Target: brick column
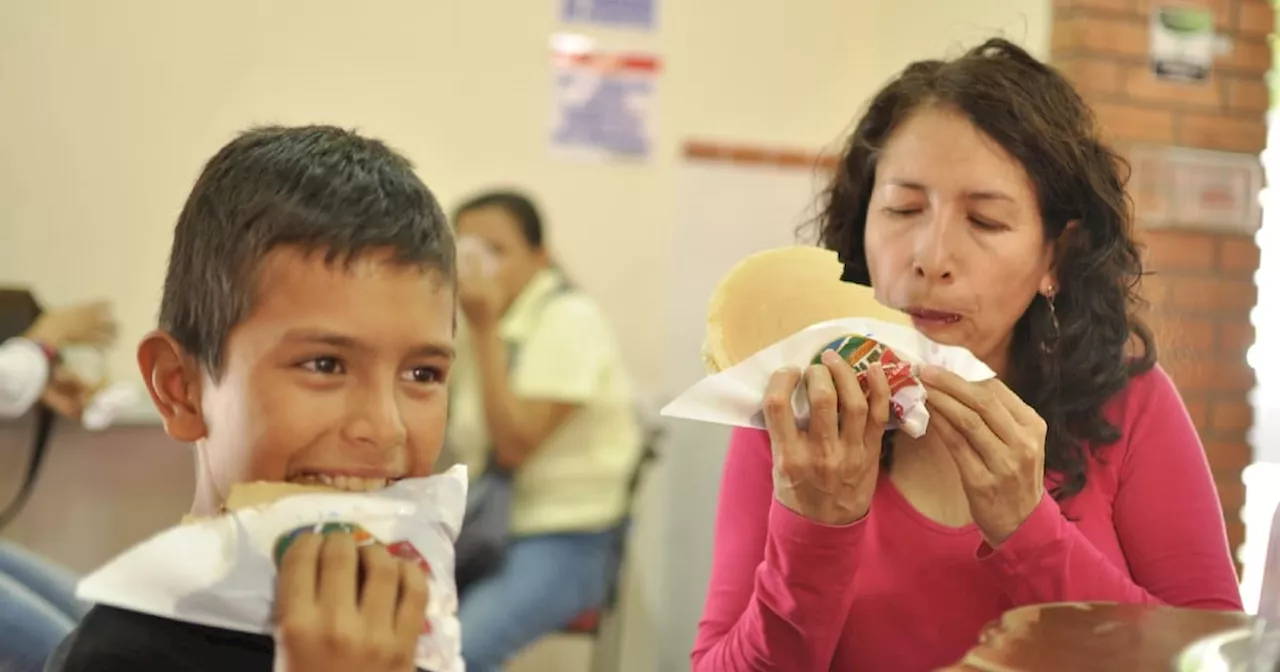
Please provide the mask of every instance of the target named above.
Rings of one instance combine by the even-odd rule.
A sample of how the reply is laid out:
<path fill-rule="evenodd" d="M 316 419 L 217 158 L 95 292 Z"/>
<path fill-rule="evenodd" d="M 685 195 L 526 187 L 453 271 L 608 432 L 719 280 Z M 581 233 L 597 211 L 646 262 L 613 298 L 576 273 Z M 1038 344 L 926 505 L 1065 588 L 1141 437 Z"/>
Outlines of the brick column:
<path fill-rule="evenodd" d="M 1266 141 L 1265 113 L 1269 105 L 1266 75 L 1272 61 L 1268 37 L 1274 26 L 1273 8 L 1267 0 L 1204 0 L 1196 2 L 1145 0 L 1054 0 L 1051 60 L 1072 80 L 1092 104 L 1106 130 L 1123 152 L 1140 147 L 1189 147 L 1259 156 Z M 1245 351 L 1254 340 L 1248 314 L 1257 300 L 1253 279 L 1259 257 L 1252 234 L 1203 225 L 1155 229 L 1143 227 L 1143 206 L 1139 198 L 1137 216 L 1152 275 L 1143 285 L 1152 306 L 1150 318 L 1161 348 L 1161 361 L 1180 389 L 1202 438 L 1218 486 L 1233 550 L 1243 542 L 1244 530 L 1239 517 L 1245 495 L 1240 473 L 1253 459 L 1247 436 L 1253 418 L 1248 396 L 1256 377 L 1245 361 Z M 1231 50 L 1217 57 L 1211 77 L 1204 85 L 1159 81 L 1149 69 L 1149 21 L 1153 5 L 1196 5 L 1213 10 L 1217 32 L 1231 41 Z"/>

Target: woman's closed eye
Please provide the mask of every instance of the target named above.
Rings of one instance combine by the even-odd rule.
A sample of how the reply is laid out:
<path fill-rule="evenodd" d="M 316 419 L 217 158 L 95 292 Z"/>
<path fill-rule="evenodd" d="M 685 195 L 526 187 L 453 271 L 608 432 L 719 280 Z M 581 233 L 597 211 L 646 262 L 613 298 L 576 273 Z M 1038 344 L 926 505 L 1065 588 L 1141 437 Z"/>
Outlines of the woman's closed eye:
<path fill-rule="evenodd" d="M 922 212 L 922 208 L 916 207 L 886 207 L 882 210 L 891 217 L 900 218 L 913 216 Z"/>

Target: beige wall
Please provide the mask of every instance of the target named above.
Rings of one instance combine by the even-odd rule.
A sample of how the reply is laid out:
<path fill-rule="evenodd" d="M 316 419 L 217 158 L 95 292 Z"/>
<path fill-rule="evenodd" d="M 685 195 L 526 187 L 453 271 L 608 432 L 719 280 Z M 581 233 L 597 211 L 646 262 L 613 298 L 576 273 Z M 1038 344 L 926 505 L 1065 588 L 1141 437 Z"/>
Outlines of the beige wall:
<path fill-rule="evenodd" d="M 612 44 L 656 51 L 667 60 L 660 90 L 658 156 L 648 164 L 626 166 L 555 162 L 548 157 L 548 36 L 557 29 L 555 0 L 401 0 L 357 4 L 338 0 L 193 3 L 164 0 L 16 0 L 0 6 L 0 282 L 29 282 L 51 303 L 101 295 L 115 299 L 124 325 L 124 344 L 109 360 L 115 377 L 135 378 L 131 345 L 153 323 L 172 224 L 201 163 L 236 131 L 255 123 L 327 122 L 354 126 L 387 139 L 414 158 L 425 180 L 448 205 L 473 189 L 496 183 L 522 184 L 541 199 L 549 217 L 552 240 L 568 268 L 605 302 L 642 384 L 656 386 L 661 368 L 661 299 L 657 271 L 672 215 L 672 183 L 678 143 L 693 136 L 817 148 L 837 140 L 863 99 L 883 77 L 911 57 L 940 54 L 963 41 L 1000 29 L 1041 49 L 1048 0 L 940 2 L 933 0 L 671 0 L 661 5 L 662 30 L 656 34 L 594 33 Z"/>
<path fill-rule="evenodd" d="M 12 0 L 0 6 L 0 281 L 33 284 L 50 304 L 103 295 L 114 299 L 124 323 L 124 345 L 109 358 L 115 377 L 135 380 L 131 345 L 153 324 L 172 224 L 201 163 L 236 131 L 257 122 L 324 122 L 355 126 L 386 139 L 413 157 L 422 176 L 448 206 L 473 189 L 496 183 L 518 184 L 538 195 L 549 218 L 552 242 L 566 266 L 609 310 L 640 384 L 652 395 L 662 386 L 672 311 L 663 304 L 680 269 L 657 270 L 672 259 L 681 143 L 692 137 L 816 149 L 837 143 L 869 93 L 909 59 L 947 55 L 992 33 L 1002 33 L 1045 56 L 1048 51 L 1049 0 L 665 0 L 658 34 L 592 33 L 610 44 L 654 51 L 666 58 L 658 105 L 658 154 L 645 165 L 602 165 L 551 161 L 545 139 L 549 118 L 547 46 L 559 0 L 388 0 L 366 3 L 229 0 L 204 4 L 169 0 Z M 686 670 L 688 643 L 697 614 L 719 469 L 706 459 L 673 482 L 659 465 L 641 507 L 633 586 L 639 596 L 628 610 L 627 670 Z M 159 518 L 151 512 L 90 548 L 77 549 L 30 524 L 16 532 L 79 567 L 104 549 L 119 547 Z M 98 483 L 84 500 L 96 510 L 128 510 L 136 482 Z M 541 646 L 519 669 L 577 669 L 577 655 Z M 85 470 L 62 461 L 42 487 L 62 497 L 82 485 Z M 147 435 L 145 449 L 170 456 L 150 465 L 156 478 L 185 482 L 160 436 Z M 181 507 L 185 497 L 165 487 L 145 507 Z M 711 218 L 700 224 L 731 236 L 736 222 Z M 83 436 L 65 459 L 94 450 Z M 680 529 L 667 531 L 665 521 L 682 519 Z"/>

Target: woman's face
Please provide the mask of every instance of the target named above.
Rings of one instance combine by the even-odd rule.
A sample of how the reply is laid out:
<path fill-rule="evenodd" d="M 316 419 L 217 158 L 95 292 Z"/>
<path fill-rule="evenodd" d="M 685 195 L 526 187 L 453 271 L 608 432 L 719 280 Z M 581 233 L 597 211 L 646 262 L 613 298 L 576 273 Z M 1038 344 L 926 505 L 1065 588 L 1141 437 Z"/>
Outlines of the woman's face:
<path fill-rule="evenodd" d="M 937 343 L 964 346 L 1002 375 L 1005 371 L 1013 328 L 1037 293 L 1051 292 L 1058 286 L 1052 275 L 1052 246 L 1046 241 L 1033 186 L 1022 165 L 960 114 L 943 109 L 923 108 L 903 123 L 888 140 L 877 163 L 874 187 L 868 208 L 864 242 L 870 277 L 879 302 L 909 312 L 916 328 Z"/>

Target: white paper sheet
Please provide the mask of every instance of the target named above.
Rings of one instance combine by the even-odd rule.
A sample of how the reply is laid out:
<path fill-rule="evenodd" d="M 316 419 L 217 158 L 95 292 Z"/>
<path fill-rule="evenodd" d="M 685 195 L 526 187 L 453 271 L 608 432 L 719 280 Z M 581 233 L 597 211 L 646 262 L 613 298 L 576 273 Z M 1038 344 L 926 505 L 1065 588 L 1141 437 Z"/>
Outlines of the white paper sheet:
<path fill-rule="evenodd" d="M 804 368 L 823 347 L 844 336 L 855 334 L 868 337 L 886 345 L 915 367 L 931 364 L 947 369 L 972 382 L 994 378 L 994 372 L 964 348 L 934 343 L 912 328 L 864 318 L 843 318 L 813 325 L 764 349 L 729 369 L 702 379 L 661 409 L 664 416 L 742 427 L 763 428 L 762 400 L 769 379 L 775 371 L 789 367 Z M 792 402 L 798 421 L 808 416 L 807 397 L 799 392 Z"/>
<path fill-rule="evenodd" d="M 419 638 L 416 665 L 437 672 L 462 672 L 460 627 L 458 623 L 453 548 L 465 511 L 467 474 L 465 466 L 456 466 L 439 476 L 403 480 L 381 491 L 366 494 L 326 493 L 289 496 L 263 508 L 251 508 L 170 528 L 128 550 L 82 580 L 76 590 L 79 599 L 186 622 L 249 633 L 270 634 L 276 575 L 274 547 L 279 536 L 302 526 L 328 522 L 357 523 L 385 545 L 408 540 L 429 565 L 427 618 L 433 630 Z"/>

